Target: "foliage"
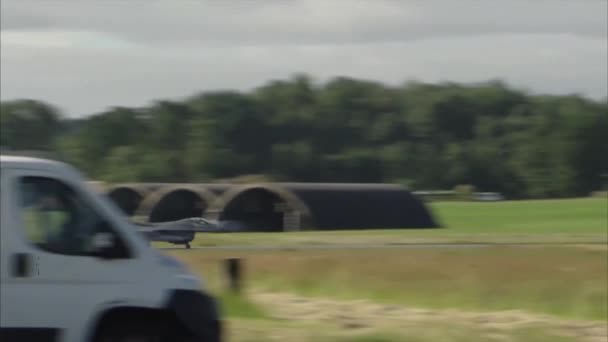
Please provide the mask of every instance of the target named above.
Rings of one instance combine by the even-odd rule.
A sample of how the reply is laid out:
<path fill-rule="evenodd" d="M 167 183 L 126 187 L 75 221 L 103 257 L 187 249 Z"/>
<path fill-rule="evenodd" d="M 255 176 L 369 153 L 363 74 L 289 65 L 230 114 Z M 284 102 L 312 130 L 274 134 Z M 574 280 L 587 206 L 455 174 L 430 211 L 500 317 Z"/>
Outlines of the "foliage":
<path fill-rule="evenodd" d="M 64 118 L 53 106 L 38 101 L 24 100 L 2 102 L 1 111 L 1 146 L 21 150 L 49 150 L 59 153 L 95 179 L 113 182 L 193 182 L 232 178 L 244 175 L 265 175 L 270 178 L 290 181 L 345 182 L 406 182 L 411 190 L 451 189 L 460 184 L 469 184 L 479 191 L 501 192 L 509 198 L 539 198 L 587 195 L 603 188 L 608 170 L 608 103 L 576 96 L 548 96 L 532 95 L 495 81 L 472 85 L 407 83 L 401 86 L 389 86 L 369 81 L 338 77 L 319 85 L 305 75 L 297 75 L 290 79 L 271 82 L 249 92 L 221 91 L 199 94 L 181 101 L 158 101 L 145 108 L 115 108 L 78 120 Z"/>
<path fill-rule="evenodd" d="M 260 319 L 268 319 L 269 315 L 260 307 L 257 305 L 245 295 L 239 295 L 226 291 L 219 292 L 218 298 L 221 311 L 228 317 L 235 318 Z"/>

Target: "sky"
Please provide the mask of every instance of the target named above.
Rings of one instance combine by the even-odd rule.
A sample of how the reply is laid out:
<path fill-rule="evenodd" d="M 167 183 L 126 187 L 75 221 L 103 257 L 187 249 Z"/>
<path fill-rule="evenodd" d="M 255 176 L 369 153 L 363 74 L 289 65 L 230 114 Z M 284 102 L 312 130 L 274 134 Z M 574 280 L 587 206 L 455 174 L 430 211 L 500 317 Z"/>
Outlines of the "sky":
<path fill-rule="evenodd" d="M 410 81 L 433 82 L 449 81 L 466 83 L 501 79 L 518 88 L 535 93 L 552 94 L 579 94 L 599 100 L 608 97 L 608 0 L 231 0 L 1 0 L 0 5 L 0 100 L 28 98 L 50 102 L 70 117 L 90 115 L 115 106 L 146 106 L 159 99 L 181 99 L 204 91 L 232 89 L 246 91 L 272 80 L 288 78 L 297 73 L 308 73 L 319 83 L 336 76 L 361 78 L 397 85 Z"/>

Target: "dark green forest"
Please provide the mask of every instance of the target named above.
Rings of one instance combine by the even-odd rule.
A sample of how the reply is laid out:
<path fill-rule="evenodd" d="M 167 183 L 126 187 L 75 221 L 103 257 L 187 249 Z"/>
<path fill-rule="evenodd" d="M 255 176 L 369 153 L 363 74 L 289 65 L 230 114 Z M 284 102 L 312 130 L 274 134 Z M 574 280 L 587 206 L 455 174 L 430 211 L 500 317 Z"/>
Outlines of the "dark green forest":
<path fill-rule="evenodd" d="M 0 145 L 15 150 L 43 150 L 55 153 L 84 171 L 90 178 L 111 182 L 204 182 L 246 175 L 260 175 L 276 181 L 353 182 L 398 182 L 416 190 L 451 189 L 458 185 L 471 184 L 479 191 L 498 191 L 510 198 L 539 198 L 581 196 L 606 187 L 608 175 L 608 101 L 592 100 L 578 95 L 562 96 L 535 95 L 499 81 L 463 85 L 453 83 L 431 84 L 412 82 L 397 87 L 371 81 L 338 77 L 321 84 L 304 75 L 295 75 L 289 79 L 272 81 L 249 92 L 225 91 L 206 92 L 178 100 L 159 100 L 143 108 L 116 107 L 78 119 L 69 119 L 51 104 L 29 99 L 6 101 L 1 104 Z"/>

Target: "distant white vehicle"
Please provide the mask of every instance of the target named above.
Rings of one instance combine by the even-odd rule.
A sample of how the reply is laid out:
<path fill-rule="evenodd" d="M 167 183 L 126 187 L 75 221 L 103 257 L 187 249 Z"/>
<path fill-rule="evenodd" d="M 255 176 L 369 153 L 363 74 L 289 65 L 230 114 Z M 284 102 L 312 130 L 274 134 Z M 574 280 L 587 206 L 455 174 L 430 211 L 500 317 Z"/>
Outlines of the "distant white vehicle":
<path fill-rule="evenodd" d="M 499 201 L 504 200 L 504 196 L 500 193 L 494 192 L 479 192 L 474 194 L 473 198 L 478 201 Z"/>
<path fill-rule="evenodd" d="M 191 273 L 182 263 L 150 247 L 148 242 L 134 230 L 128 218 L 108 199 L 87 185 L 80 173 L 68 165 L 52 161 L 32 158 L 0 156 L 0 342 L 52 341 L 61 342 L 103 342 L 108 341 L 221 342 L 221 318 L 215 299 L 205 291 L 200 276 Z"/>

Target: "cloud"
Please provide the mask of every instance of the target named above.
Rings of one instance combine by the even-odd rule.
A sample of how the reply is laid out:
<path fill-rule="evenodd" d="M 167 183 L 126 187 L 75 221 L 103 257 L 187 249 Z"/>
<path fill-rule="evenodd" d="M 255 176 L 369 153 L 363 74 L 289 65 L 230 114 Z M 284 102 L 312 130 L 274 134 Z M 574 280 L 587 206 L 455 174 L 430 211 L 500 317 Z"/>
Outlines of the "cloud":
<path fill-rule="evenodd" d="M 132 46 L 129 42 L 124 41 L 117 37 L 99 32 L 41 31 L 10 31 L 2 33 L 1 37 L 2 45 L 9 49 L 21 46 L 28 46 L 40 49 L 51 48 L 72 48 L 95 49 L 104 49 L 127 48 Z"/>
<path fill-rule="evenodd" d="M 579 92 L 598 97 L 608 94 L 606 81 L 608 52 L 606 47 L 593 39 L 583 39 L 573 36 L 535 35 L 524 37 L 515 34 L 456 39 L 416 41 L 407 43 L 345 44 L 337 48 L 333 45 L 281 46 L 260 47 L 252 46 L 208 47 L 183 50 L 169 50 L 135 47 L 99 50 L 64 47 L 47 47 L 43 56 L 37 55 L 40 49 L 30 46 L 16 46 L 2 50 L 2 99 L 27 95 L 64 105 L 74 115 L 91 113 L 112 105 L 143 105 L 153 99 L 183 97 L 198 91 L 223 88 L 246 90 L 260 85 L 270 79 L 284 78 L 295 72 L 309 72 L 320 80 L 340 75 L 374 79 L 396 84 L 412 79 L 434 82 L 448 80 L 463 82 L 472 82 L 504 77 L 513 84 L 544 92 L 561 93 Z"/>
<path fill-rule="evenodd" d="M 102 1 L 2 0 L 2 30 L 17 29 L 33 30 L 98 31 L 111 33 L 128 40 L 153 44 L 211 43 L 216 44 L 266 44 L 289 43 L 304 44 L 341 43 L 362 43 L 384 41 L 399 41 L 428 38 L 502 33 L 511 34 L 572 34 L 590 37 L 607 37 L 608 2 L 601 0 L 576 1 L 572 0 L 531 1 L 527 0 L 461 0 L 457 1 L 435 0 L 416 1 L 390 0 L 282 0 L 247 1 L 243 0 L 219 1 L 208 0 L 192 1 Z"/>
<path fill-rule="evenodd" d="M 543 93 L 579 93 L 599 98 L 608 95 L 607 45 L 608 1 L 585 1 L 473 0 L 451 1 L 353 0 L 175 1 L 74 1 L 1 0 L 1 99 L 26 97 L 41 99 L 60 106 L 71 116 L 90 114 L 114 105 L 141 106 L 155 99 L 180 98 L 202 91 L 216 89 L 250 89 L 273 79 L 283 79 L 296 72 L 305 72 L 322 81 L 334 76 L 351 76 L 398 84 L 408 80 L 472 82 L 501 78 L 517 86 Z"/>

